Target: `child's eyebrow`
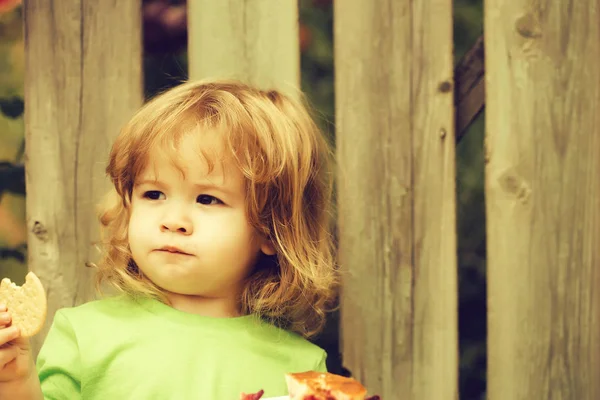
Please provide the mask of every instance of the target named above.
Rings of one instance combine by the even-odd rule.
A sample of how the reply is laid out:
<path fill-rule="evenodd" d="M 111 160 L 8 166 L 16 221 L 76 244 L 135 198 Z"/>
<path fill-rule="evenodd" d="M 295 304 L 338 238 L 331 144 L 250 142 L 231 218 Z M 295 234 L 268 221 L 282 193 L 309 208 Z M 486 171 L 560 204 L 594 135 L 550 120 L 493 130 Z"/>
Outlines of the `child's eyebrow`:
<path fill-rule="evenodd" d="M 219 184 L 211 182 L 204 182 L 200 183 L 194 183 L 194 185 L 198 190 L 203 191 L 217 190 L 226 194 L 233 194 L 232 190 L 226 185 Z"/>
<path fill-rule="evenodd" d="M 146 179 L 142 180 L 137 180 L 134 182 L 134 186 L 138 186 L 147 184 L 156 185 L 161 185 L 161 182 L 155 179 Z"/>

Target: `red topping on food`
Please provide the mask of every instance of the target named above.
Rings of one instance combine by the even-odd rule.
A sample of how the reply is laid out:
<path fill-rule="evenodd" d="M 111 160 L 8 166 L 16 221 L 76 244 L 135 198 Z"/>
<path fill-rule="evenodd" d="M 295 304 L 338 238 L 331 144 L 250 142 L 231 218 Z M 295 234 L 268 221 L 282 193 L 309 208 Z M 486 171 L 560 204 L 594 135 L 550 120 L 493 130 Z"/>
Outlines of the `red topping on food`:
<path fill-rule="evenodd" d="M 253 394 L 248 394 L 242 393 L 240 399 L 241 400 L 260 400 L 264 393 L 263 389 L 258 392 Z"/>

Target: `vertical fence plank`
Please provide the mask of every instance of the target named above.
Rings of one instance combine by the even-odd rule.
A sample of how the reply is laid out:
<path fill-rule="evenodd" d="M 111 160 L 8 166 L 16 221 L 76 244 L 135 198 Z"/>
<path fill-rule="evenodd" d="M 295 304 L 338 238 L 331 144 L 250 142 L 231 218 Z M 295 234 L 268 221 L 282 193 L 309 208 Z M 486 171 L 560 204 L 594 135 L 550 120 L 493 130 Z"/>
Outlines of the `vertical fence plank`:
<path fill-rule="evenodd" d="M 486 86 L 487 93 L 486 184 L 488 243 L 488 398 L 492 400 L 509 399 L 600 399 L 600 216 L 600 83 L 598 68 L 600 57 L 600 6 L 596 0 L 549 2 L 488 0 L 485 8 Z"/>
<path fill-rule="evenodd" d="M 338 161 L 340 260 L 344 273 L 342 301 L 342 337 L 344 365 L 374 393 L 381 394 L 384 399 L 449 400 L 458 397 L 457 291 L 455 205 L 455 172 L 452 43 L 452 10 L 450 2 L 438 0 L 418 0 L 412 2 L 347 0 L 335 3 L 336 110 Z"/>
<path fill-rule="evenodd" d="M 104 173 L 110 144 L 121 126 L 142 101 L 141 50 L 141 18 L 140 1 L 46 0 L 29 0 L 24 3 L 26 48 L 26 73 L 25 96 L 27 215 L 29 258 L 29 268 L 37 274 L 46 286 L 49 302 L 49 317 L 44 331 L 37 336 L 34 344 L 37 351 L 44 338 L 55 311 L 62 307 L 78 304 L 94 296 L 86 263 L 97 261 L 97 253 L 94 247 L 99 231 L 95 208 L 109 185 Z"/>
<path fill-rule="evenodd" d="M 218 0 L 188 0 L 189 38 L 189 73 L 191 79 L 216 78 L 236 78 L 266 88 L 276 88 L 289 93 L 294 93 L 299 86 L 300 76 L 299 28 L 297 0 Z"/>

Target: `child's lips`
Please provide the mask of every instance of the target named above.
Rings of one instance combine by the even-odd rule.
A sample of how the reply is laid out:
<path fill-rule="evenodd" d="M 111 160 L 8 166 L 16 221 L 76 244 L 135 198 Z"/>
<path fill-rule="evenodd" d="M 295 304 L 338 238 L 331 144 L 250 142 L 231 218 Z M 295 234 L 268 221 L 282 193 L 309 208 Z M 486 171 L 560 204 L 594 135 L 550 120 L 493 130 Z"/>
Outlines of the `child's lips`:
<path fill-rule="evenodd" d="M 190 256 L 194 254 L 192 254 L 187 252 L 177 247 L 173 246 L 164 246 L 158 249 L 157 250 L 157 251 L 175 254 L 190 255 Z"/>

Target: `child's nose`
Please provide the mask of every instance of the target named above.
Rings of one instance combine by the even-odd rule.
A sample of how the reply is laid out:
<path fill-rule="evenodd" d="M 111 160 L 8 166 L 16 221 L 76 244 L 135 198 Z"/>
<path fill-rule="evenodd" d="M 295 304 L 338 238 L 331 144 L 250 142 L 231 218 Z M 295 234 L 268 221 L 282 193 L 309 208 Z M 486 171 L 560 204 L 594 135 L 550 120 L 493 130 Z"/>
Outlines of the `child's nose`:
<path fill-rule="evenodd" d="M 176 232 L 188 235 L 191 235 L 193 232 L 193 225 L 191 219 L 182 213 L 176 211 L 172 211 L 167 214 L 163 219 L 161 226 L 161 231 L 166 232 Z"/>

